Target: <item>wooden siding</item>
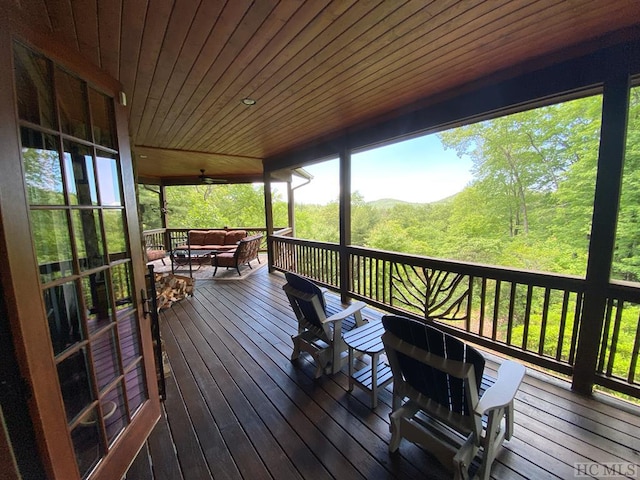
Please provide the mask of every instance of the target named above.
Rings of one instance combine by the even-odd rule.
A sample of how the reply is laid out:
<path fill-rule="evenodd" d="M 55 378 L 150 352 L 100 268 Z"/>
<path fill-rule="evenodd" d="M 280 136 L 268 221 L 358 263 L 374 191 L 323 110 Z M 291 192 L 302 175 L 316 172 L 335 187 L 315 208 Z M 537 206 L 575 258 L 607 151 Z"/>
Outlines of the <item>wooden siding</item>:
<path fill-rule="evenodd" d="M 322 1 L 266 0 L 259 1 L 139 0 L 0 0 L 21 22 L 55 35 L 64 45 L 121 82 L 128 99 L 130 130 L 138 159 L 138 171 L 142 176 L 169 177 L 196 175 L 201 167 L 214 176 L 235 173 L 258 176 L 263 168 L 258 159 L 270 158 L 309 143 L 423 104 L 426 99 L 442 98 L 443 92 L 459 92 L 489 77 L 503 79 L 603 47 L 615 41 L 639 37 L 640 3 L 633 0 L 606 2 L 599 0 L 517 0 L 505 2 L 437 0 L 386 1 L 326 0 Z M 250 108 L 239 101 L 245 97 L 254 97 L 258 104 Z M 189 160 L 180 160 L 176 152 L 188 152 Z"/>
<path fill-rule="evenodd" d="M 266 268 L 240 281 L 197 281 L 195 297 L 179 302 L 161 314 L 162 333 L 171 368 L 167 381 L 168 393 L 163 417 L 127 475 L 127 480 L 139 479 L 272 478 L 406 478 L 448 478 L 442 467 L 420 448 L 404 440 L 398 454 L 390 455 L 387 450 L 390 437 L 388 421 L 391 399 L 390 386 L 381 393 L 378 408 L 370 410 L 367 395 L 357 389 L 350 395 L 345 373 L 313 381 L 314 367 L 305 356 L 296 363 L 289 362 L 296 323 L 281 287 L 284 283 L 282 274 L 268 274 Z M 606 397 L 587 398 L 571 393 L 566 382 L 530 370 L 516 398 L 515 437 L 503 447 L 491 475 L 494 479 L 574 478 L 574 462 L 640 462 L 635 446 L 640 442 L 640 408 Z M 373 318 L 381 314 L 369 310 L 364 317 Z M 488 363 L 490 370 L 496 369 L 495 356 Z"/>

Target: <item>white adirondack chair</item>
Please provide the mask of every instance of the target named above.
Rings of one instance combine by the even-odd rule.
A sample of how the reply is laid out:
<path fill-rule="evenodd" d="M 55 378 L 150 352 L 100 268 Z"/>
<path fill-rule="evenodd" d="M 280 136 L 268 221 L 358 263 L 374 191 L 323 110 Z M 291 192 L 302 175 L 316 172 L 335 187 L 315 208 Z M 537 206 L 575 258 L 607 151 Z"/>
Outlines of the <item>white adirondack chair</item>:
<path fill-rule="evenodd" d="M 392 435 L 389 448 L 392 453 L 398 449 L 402 438 L 420 444 L 433 454 L 458 479 L 468 479 L 474 457 L 479 451 L 481 460 L 473 478 L 488 479 L 493 462 L 503 441 L 510 438 L 513 432 L 514 398 L 524 376 L 525 368 L 521 364 L 507 360 L 500 365 L 496 381 L 483 374 L 485 360 L 476 349 L 430 325 L 403 317 L 389 315 L 382 318 L 385 331 L 382 338 L 393 373 L 393 410 L 390 416 Z M 493 384 L 482 393 L 478 382 Z"/>
<path fill-rule="evenodd" d="M 316 379 L 324 374 L 334 374 L 339 372 L 348 359 L 347 348 L 342 337 L 343 331 L 348 331 L 365 323 L 360 312 L 367 305 L 363 302 L 354 302 L 345 309 L 332 314 L 328 313 L 323 290 L 311 281 L 291 272 L 285 272 L 287 283 L 283 286 L 298 321 L 298 334 L 292 337 L 294 348 L 291 358 L 292 361 L 298 358 L 301 350 L 311 354 L 315 361 L 317 368 L 315 374 Z"/>

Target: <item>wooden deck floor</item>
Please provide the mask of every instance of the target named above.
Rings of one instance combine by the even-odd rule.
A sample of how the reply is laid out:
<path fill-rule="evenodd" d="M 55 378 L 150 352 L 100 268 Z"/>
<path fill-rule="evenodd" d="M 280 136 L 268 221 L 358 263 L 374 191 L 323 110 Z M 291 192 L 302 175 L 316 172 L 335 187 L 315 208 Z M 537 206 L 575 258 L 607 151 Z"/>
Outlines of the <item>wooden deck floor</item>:
<path fill-rule="evenodd" d="M 422 449 L 404 440 L 397 454 L 388 454 L 391 393 L 388 386 L 375 410 L 370 410 L 365 393 L 356 389 L 352 394 L 347 391 L 347 378 L 343 372 L 331 378 L 313 379 L 314 366 L 305 359 L 289 362 L 292 346 L 290 338 L 297 328 L 282 288 L 283 276 L 263 269 L 241 281 L 197 281 L 195 296 L 180 302 L 162 313 L 161 328 L 172 372 L 167 378 L 167 398 L 163 405 L 164 415 L 129 471 L 126 479 L 267 479 L 448 478 L 443 468 Z M 574 462 L 640 463 L 640 410 L 623 402 L 594 400 L 573 394 L 563 382 L 530 371 L 516 398 L 515 436 L 502 449 L 492 472 L 492 479 L 512 479 L 575 478 Z M 640 467 L 634 472 L 630 469 L 628 478 L 640 477 Z"/>

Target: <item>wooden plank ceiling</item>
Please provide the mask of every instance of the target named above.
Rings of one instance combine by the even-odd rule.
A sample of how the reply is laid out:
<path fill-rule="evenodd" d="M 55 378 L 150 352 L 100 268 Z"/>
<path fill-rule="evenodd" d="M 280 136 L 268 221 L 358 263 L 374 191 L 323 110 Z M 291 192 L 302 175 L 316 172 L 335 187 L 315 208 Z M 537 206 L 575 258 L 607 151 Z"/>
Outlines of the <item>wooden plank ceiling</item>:
<path fill-rule="evenodd" d="M 424 99 L 533 60 L 557 58 L 552 53 L 640 24 L 640 3 L 636 0 L 517 0 L 513 1 L 393 0 L 227 0 L 11 0 L 43 28 L 56 34 L 68 45 L 121 82 L 128 99 L 131 135 L 141 177 L 197 177 L 201 168 L 213 176 L 261 175 L 262 159 L 287 152 L 321 138 L 330 138 L 348 127 L 372 121 Z M 246 96 L 257 100 L 252 107 L 240 102 Z"/>

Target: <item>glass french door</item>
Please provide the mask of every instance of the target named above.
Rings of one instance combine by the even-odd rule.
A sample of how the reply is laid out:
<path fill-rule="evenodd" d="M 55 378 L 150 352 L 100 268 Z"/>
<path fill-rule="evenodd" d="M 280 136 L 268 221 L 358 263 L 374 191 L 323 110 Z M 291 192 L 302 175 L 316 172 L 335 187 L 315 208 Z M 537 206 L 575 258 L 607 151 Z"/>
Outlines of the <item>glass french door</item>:
<path fill-rule="evenodd" d="M 62 400 L 67 429 L 80 478 L 97 476 L 106 463 L 114 460 L 124 465 L 128 459 L 113 459 L 117 448 L 150 397 L 148 364 L 145 360 L 138 306 L 141 300 L 135 285 L 130 229 L 137 229 L 138 225 L 129 225 L 125 199 L 126 190 L 134 188 L 133 182 L 123 183 L 123 172 L 112 97 L 40 54 L 17 42 L 13 43 L 13 56 L 22 166 L 28 206 L 31 235 L 39 270 L 40 295 L 44 306 L 57 383 Z"/>

